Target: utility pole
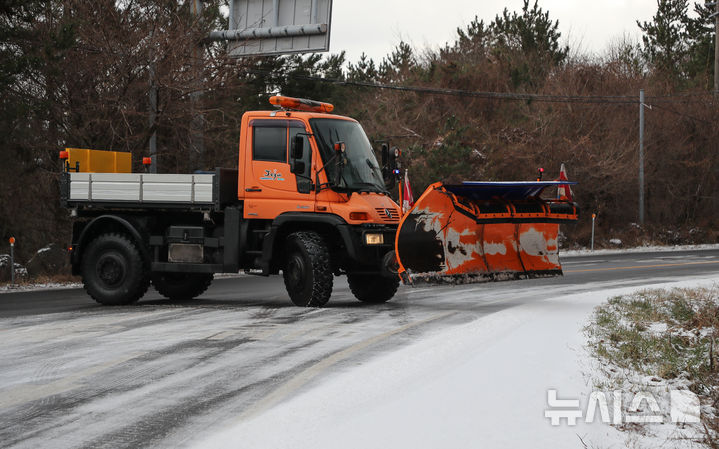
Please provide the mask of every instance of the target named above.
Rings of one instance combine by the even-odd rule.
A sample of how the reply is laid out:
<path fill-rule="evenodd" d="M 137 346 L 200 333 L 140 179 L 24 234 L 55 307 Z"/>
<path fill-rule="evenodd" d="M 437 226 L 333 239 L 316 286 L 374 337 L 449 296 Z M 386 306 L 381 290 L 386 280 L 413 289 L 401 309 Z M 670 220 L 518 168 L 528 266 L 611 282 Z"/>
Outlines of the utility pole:
<path fill-rule="evenodd" d="M 149 124 L 151 128 L 155 128 L 150 136 L 149 143 L 149 151 L 151 159 L 150 169 L 150 173 L 157 173 L 157 133 L 156 129 L 157 111 L 157 104 L 158 98 L 157 85 L 155 84 L 154 73 L 154 66 L 151 70 L 151 83 L 149 93 L 150 111 Z"/>
<path fill-rule="evenodd" d="M 195 85 L 190 95 L 191 99 L 192 115 L 190 126 L 190 137 L 191 141 L 190 156 L 190 169 L 193 170 L 201 169 L 204 162 L 204 119 L 201 112 L 201 100 L 203 93 L 203 83 L 202 79 L 203 67 L 203 50 L 200 43 L 193 48 L 192 54 L 193 62 L 192 60 L 193 69 L 192 74 L 195 78 Z M 195 19 L 199 20 L 203 7 L 202 0 L 191 0 L 192 14 Z"/>
<path fill-rule="evenodd" d="M 712 2 L 705 2 L 704 5 L 707 9 L 713 7 L 714 7 L 715 11 L 714 13 L 708 16 L 708 19 L 714 18 L 715 22 L 715 31 L 714 42 L 715 46 L 714 59 L 714 95 L 719 98 L 719 0 L 716 0 Z"/>
<path fill-rule="evenodd" d="M 714 92 L 715 96 L 719 96 L 719 0 L 714 2 L 715 10 L 714 16 L 715 22 L 715 43 L 714 66 Z"/>
<path fill-rule="evenodd" d="M 644 203 L 644 103 L 645 99 L 644 94 L 644 89 L 640 90 L 639 105 L 639 180 L 639 217 L 640 225 L 644 226 L 644 218 L 645 214 Z"/>
<path fill-rule="evenodd" d="M 158 92 L 156 80 L 156 74 L 154 42 L 154 32 L 151 32 L 151 38 L 150 42 L 151 48 L 150 52 L 149 75 L 150 79 L 149 96 L 150 111 L 149 118 L 149 125 L 153 130 L 149 140 L 149 153 L 151 160 L 150 169 L 150 173 L 157 173 L 157 137 L 156 124 L 157 118 Z"/>

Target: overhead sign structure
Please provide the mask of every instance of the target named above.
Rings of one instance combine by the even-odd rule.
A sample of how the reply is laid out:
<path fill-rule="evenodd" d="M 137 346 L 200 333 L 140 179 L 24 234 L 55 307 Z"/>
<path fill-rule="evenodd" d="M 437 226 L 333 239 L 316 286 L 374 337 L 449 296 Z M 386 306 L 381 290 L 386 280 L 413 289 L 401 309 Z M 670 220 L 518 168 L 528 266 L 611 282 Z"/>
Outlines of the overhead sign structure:
<path fill-rule="evenodd" d="M 297 53 L 329 51 L 332 0 L 230 0 L 229 30 L 210 32 L 210 40 L 230 40 L 228 51 L 231 56 L 237 57 Z"/>

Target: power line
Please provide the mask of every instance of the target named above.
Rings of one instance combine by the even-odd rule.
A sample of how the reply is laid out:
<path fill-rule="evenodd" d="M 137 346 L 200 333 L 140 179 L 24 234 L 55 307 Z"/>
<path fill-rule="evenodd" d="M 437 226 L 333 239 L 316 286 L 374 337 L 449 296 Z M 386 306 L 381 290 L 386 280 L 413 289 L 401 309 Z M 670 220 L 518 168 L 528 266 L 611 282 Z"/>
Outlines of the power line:
<path fill-rule="evenodd" d="M 340 79 L 334 79 L 308 75 L 291 74 L 287 76 L 292 79 L 325 83 L 342 86 L 348 86 L 437 95 L 518 101 L 537 102 L 570 103 L 634 105 L 640 101 L 638 96 L 617 95 L 613 96 L 608 95 L 594 96 L 568 95 L 556 95 L 521 93 L 477 91 L 458 89 L 412 86 Z M 706 96 L 711 99 L 711 94 L 690 93 L 686 94 L 651 96 L 647 96 L 645 101 L 655 103 L 666 103 L 691 102 L 688 97 Z M 258 70 L 247 70 L 248 73 L 263 75 L 272 75 L 274 72 Z"/>
<path fill-rule="evenodd" d="M 695 117 L 691 115 L 674 110 L 670 108 L 661 106 L 658 104 L 654 104 L 651 106 L 658 108 L 685 118 L 711 125 L 712 123 L 709 121 L 699 118 Z"/>

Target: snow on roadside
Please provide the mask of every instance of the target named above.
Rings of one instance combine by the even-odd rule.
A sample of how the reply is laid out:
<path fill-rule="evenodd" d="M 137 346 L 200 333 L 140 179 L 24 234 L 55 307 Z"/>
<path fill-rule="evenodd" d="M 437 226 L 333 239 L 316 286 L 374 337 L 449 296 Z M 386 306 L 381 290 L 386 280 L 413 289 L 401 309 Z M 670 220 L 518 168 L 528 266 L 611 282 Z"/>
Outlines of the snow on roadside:
<path fill-rule="evenodd" d="M 37 283 L 17 284 L 12 287 L 9 283 L 0 285 L 0 294 L 5 293 L 26 292 L 44 290 L 60 290 L 67 289 L 82 288 L 82 282 L 66 282 L 62 283 L 54 282 L 48 282 L 46 283 Z M 246 275 L 243 273 L 221 273 L 214 276 L 215 279 L 234 278 Z"/>
<path fill-rule="evenodd" d="M 703 250 L 719 250 L 719 244 L 697 244 L 695 245 L 654 246 L 644 246 L 628 248 L 606 249 L 599 249 L 591 250 L 586 248 L 570 250 L 559 249 L 560 258 L 567 258 L 594 255 L 613 255 L 627 253 L 642 253 L 665 252 Z"/>
<path fill-rule="evenodd" d="M 72 282 L 63 283 L 51 282 L 39 283 L 19 284 L 13 285 L 9 284 L 0 285 L 0 294 L 5 293 L 9 293 L 44 290 L 57 290 L 78 288 L 82 287 L 82 283 Z"/>
<path fill-rule="evenodd" d="M 583 328 L 590 318 L 593 308 L 612 296 L 629 293 L 641 288 L 633 287 L 558 297 L 524 304 L 484 316 L 470 323 L 424 337 L 412 345 L 348 368 L 267 411 L 233 424 L 220 433 L 191 442 L 196 449 L 220 447 L 327 448 L 353 448 L 384 447 L 420 449 L 442 447 L 540 447 L 563 448 L 591 447 L 606 448 L 676 446 L 676 441 L 665 442 L 676 427 L 672 424 L 652 424 L 655 436 L 624 433 L 596 418 L 589 424 L 580 419 L 575 426 L 568 426 L 565 419 L 560 426 L 552 426 L 545 416 L 549 389 L 556 389 L 558 399 L 579 399 L 583 412 L 593 387 L 589 374 L 596 363 L 586 352 Z M 719 281 L 719 275 L 711 278 L 651 285 L 646 287 L 680 287 L 709 286 Z"/>

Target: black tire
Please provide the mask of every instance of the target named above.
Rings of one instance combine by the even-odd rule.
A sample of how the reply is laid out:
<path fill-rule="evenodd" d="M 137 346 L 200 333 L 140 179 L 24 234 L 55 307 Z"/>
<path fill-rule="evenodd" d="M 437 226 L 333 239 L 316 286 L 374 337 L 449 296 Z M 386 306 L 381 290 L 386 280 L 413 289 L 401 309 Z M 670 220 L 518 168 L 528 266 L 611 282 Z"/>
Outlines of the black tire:
<path fill-rule="evenodd" d="M 90 242 L 82 257 L 81 270 L 84 288 L 93 299 L 99 303 L 106 305 L 124 305 L 136 302 L 144 295 L 149 286 L 149 270 L 136 244 L 126 236 L 112 233 L 100 235 Z"/>
<path fill-rule="evenodd" d="M 290 298 L 295 305 L 306 307 L 321 307 L 327 303 L 331 295 L 333 284 L 333 277 L 328 246 L 320 234 L 310 231 L 292 233 L 287 237 L 286 246 L 287 257 L 284 265 L 283 274 L 284 282 Z"/>
<path fill-rule="evenodd" d="M 211 273 L 179 273 L 157 272 L 152 274 L 151 281 L 157 292 L 168 299 L 176 301 L 193 299 L 205 292 L 212 282 L 214 275 Z"/>
<path fill-rule="evenodd" d="M 367 303 L 377 304 L 386 302 L 394 296 L 398 288 L 400 282 L 398 277 L 385 277 L 380 274 L 373 275 L 363 274 L 356 274 L 348 273 L 347 278 L 350 289 L 356 298 L 361 301 Z"/>

